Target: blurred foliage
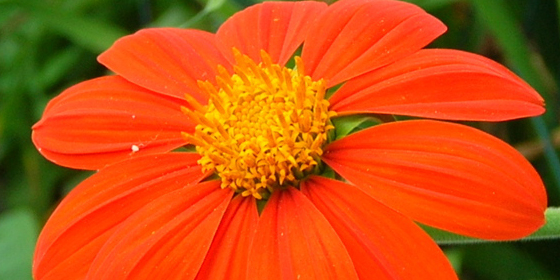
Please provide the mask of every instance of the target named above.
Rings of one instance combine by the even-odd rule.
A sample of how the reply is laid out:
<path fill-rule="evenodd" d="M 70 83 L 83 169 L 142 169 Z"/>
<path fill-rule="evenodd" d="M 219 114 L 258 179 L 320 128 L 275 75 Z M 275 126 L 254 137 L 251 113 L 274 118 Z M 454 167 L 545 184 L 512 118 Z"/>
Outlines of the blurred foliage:
<path fill-rule="evenodd" d="M 108 74 L 107 70 L 96 62 L 96 56 L 111 45 L 115 39 L 143 28 L 163 26 L 186 27 L 215 31 L 224 20 L 237 11 L 257 1 L 251 0 L 160 0 L 156 1 L 136 0 L 109 1 L 104 0 L 0 0 L 0 279 L 31 279 L 30 267 L 34 243 L 39 230 L 62 197 L 89 174 L 60 167 L 48 162 L 38 154 L 31 142 L 31 127 L 40 117 L 45 106 L 50 99 L 66 88 L 81 81 Z M 505 123 L 472 124 L 505 140 L 515 146 L 528 157 L 540 173 L 549 191 L 550 205 L 560 206 L 560 165 L 557 154 L 560 139 L 558 86 L 560 82 L 560 0 L 408 0 L 419 5 L 446 23 L 450 30 L 429 47 L 461 49 L 487 56 L 504 64 L 524 78 L 546 98 L 548 112 L 542 117 Z M 443 247 L 462 279 L 560 279 L 560 241 L 540 241 Z M 356 119 L 357 124 L 366 119 Z"/>

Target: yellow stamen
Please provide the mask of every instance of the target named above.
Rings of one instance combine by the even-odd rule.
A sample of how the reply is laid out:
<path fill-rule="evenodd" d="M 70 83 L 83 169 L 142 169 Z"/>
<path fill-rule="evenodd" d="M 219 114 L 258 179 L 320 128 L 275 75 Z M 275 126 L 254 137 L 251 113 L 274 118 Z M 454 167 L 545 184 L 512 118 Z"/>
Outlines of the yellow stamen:
<path fill-rule="evenodd" d="M 198 123 L 193 134 L 182 133 L 186 141 L 195 145 L 197 151 L 201 156 L 199 162 L 205 171 L 213 171 L 222 178 L 222 188 L 230 188 L 245 196 L 252 196 L 258 199 L 270 196 L 264 194 L 288 186 L 298 186 L 300 180 L 312 173 L 319 164 L 319 157 L 327 140 L 327 132 L 333 128 L 329 120 L 335 113 L 328 110 L 329 103 L 324 99 L 326 84 L 323 80 L 315 81 L 305 74 L 303 62 L 300 57 L 295 58 L 297 70 L 285 68 L 273 63 L 267 52 L 261 51 L 262 63 L 257 63 L 234 48 L 233 52 L 236 64 L 233 68 L 234 74 L 230 74 L 224 67 L 218 65 L 217 88 L 209 82 L 198 81 L 199 87 L 210 96 L 208 106 L 203 106 L 192 97 L 185 97 L 192 108 L 180 108 L 187 116 Z"/>
<path fill-rule="evenodd" d="M 195 99 L 195 98 L 188 94 L 185 94 L 185 98 L 188 103 L 196 110 L 203 113 L 206 111 L 206 108 Z"/>

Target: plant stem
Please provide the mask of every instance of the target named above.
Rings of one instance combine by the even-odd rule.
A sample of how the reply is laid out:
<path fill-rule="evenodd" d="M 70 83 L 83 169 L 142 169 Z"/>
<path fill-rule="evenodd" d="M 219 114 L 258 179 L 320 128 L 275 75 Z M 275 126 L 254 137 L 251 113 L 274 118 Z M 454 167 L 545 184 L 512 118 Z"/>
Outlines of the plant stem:
<path fill-rule="evenodd" d="M 545 211 L 546 219 L 546 224 L 534 233 L 524 238 L 517 240 L 518 241 L 534 241 L 554 239 L 560 239 L 560 208 L 554 207 L 550 207 Z M 502 242 L 504 241 L 485 240 L 463 236 L 445 231 L 421 225 L 422 228 L 440 245 L 478 244 L 481 243 Z"/>

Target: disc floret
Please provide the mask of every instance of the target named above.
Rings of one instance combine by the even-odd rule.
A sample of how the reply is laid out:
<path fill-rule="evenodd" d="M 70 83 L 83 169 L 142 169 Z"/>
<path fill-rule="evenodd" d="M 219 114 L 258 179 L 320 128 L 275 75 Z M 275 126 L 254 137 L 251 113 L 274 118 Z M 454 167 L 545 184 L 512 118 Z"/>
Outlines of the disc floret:
<path fill-rule="evenodd" d="M 199 162 L 204 171 L 213 171 L 222 179 L 222 188 L 230 187 L 244 196 L 251 195 L 258 199 L 278 188 L 298 185 L 299 180 L 316 171 L 327 139 L 327 132 L 333 128 L 329 119 L 336 114 L 328 109 L 329 103 L 325 98 L 326 85 L 324 80 L 314 81 L 304 74 L 302 59 L 295 57 L 296 69 L 290 69 L 273 63 L 266 52 L 261 52 L 262 63 L 257 64 L 247 56 L 234 49 L 236 63 L 233 76 L 223 67 L 219 66 L 219 74 L 216 78 L 218 88 L 209 82 L 199 82 L 199 86 L 210 95 L 208 106 L 199 105 L 193 98 L 187 97 L 194 110 L 184 107 L 183 112 L 199 123 L 196 127 L 194 134 L 183 133 L 188 142 L 195 145 L 198 153 L 202 156 Z"/>

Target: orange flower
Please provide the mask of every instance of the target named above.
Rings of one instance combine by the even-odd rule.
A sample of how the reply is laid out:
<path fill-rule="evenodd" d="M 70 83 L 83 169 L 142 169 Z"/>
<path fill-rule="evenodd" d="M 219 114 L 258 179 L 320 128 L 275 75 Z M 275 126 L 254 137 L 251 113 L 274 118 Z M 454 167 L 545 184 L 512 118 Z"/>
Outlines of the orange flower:
<path fill-rule="evenodd" d="M 62 166 L 99 171 L 76 187 L 60 204 L 46 224 L 38 240 L 33 267 L 35 279 L 456 279 L 455 273 L 436 244 L 417 226 L 416 222 L 465 235 L 496 240 L 508 240 L 526 236 L 543 225 L 547 194 L 537 173 L 521 155 L 504 142 L 468 126 L 432 120 L 397 121 L 371 127 L 345 137 L 332 125 L 348 114 L 392 114 L 448 120 L 499 121 L 543 114 L 543 100 L 531 87 L 502 66 L 483 57 L 459 51 L 421 49 L 446 30 L 442 23 L 412 4 L 386 0 L 342 0 L 330 6 L 317 2 L 268 2 L 250 7 L 229 18 L 214 35 L 203 31 L 168 28 L 147 29 L 121 39 L 99 57 L 99 61 L 117 74 L 80 83 L 50 101 L 42 118 L 33 128 L 33 141 L 43 156 Z M 295 57 L 295 67 L 285 66 L 302 44 L 301 57 Z"/>

